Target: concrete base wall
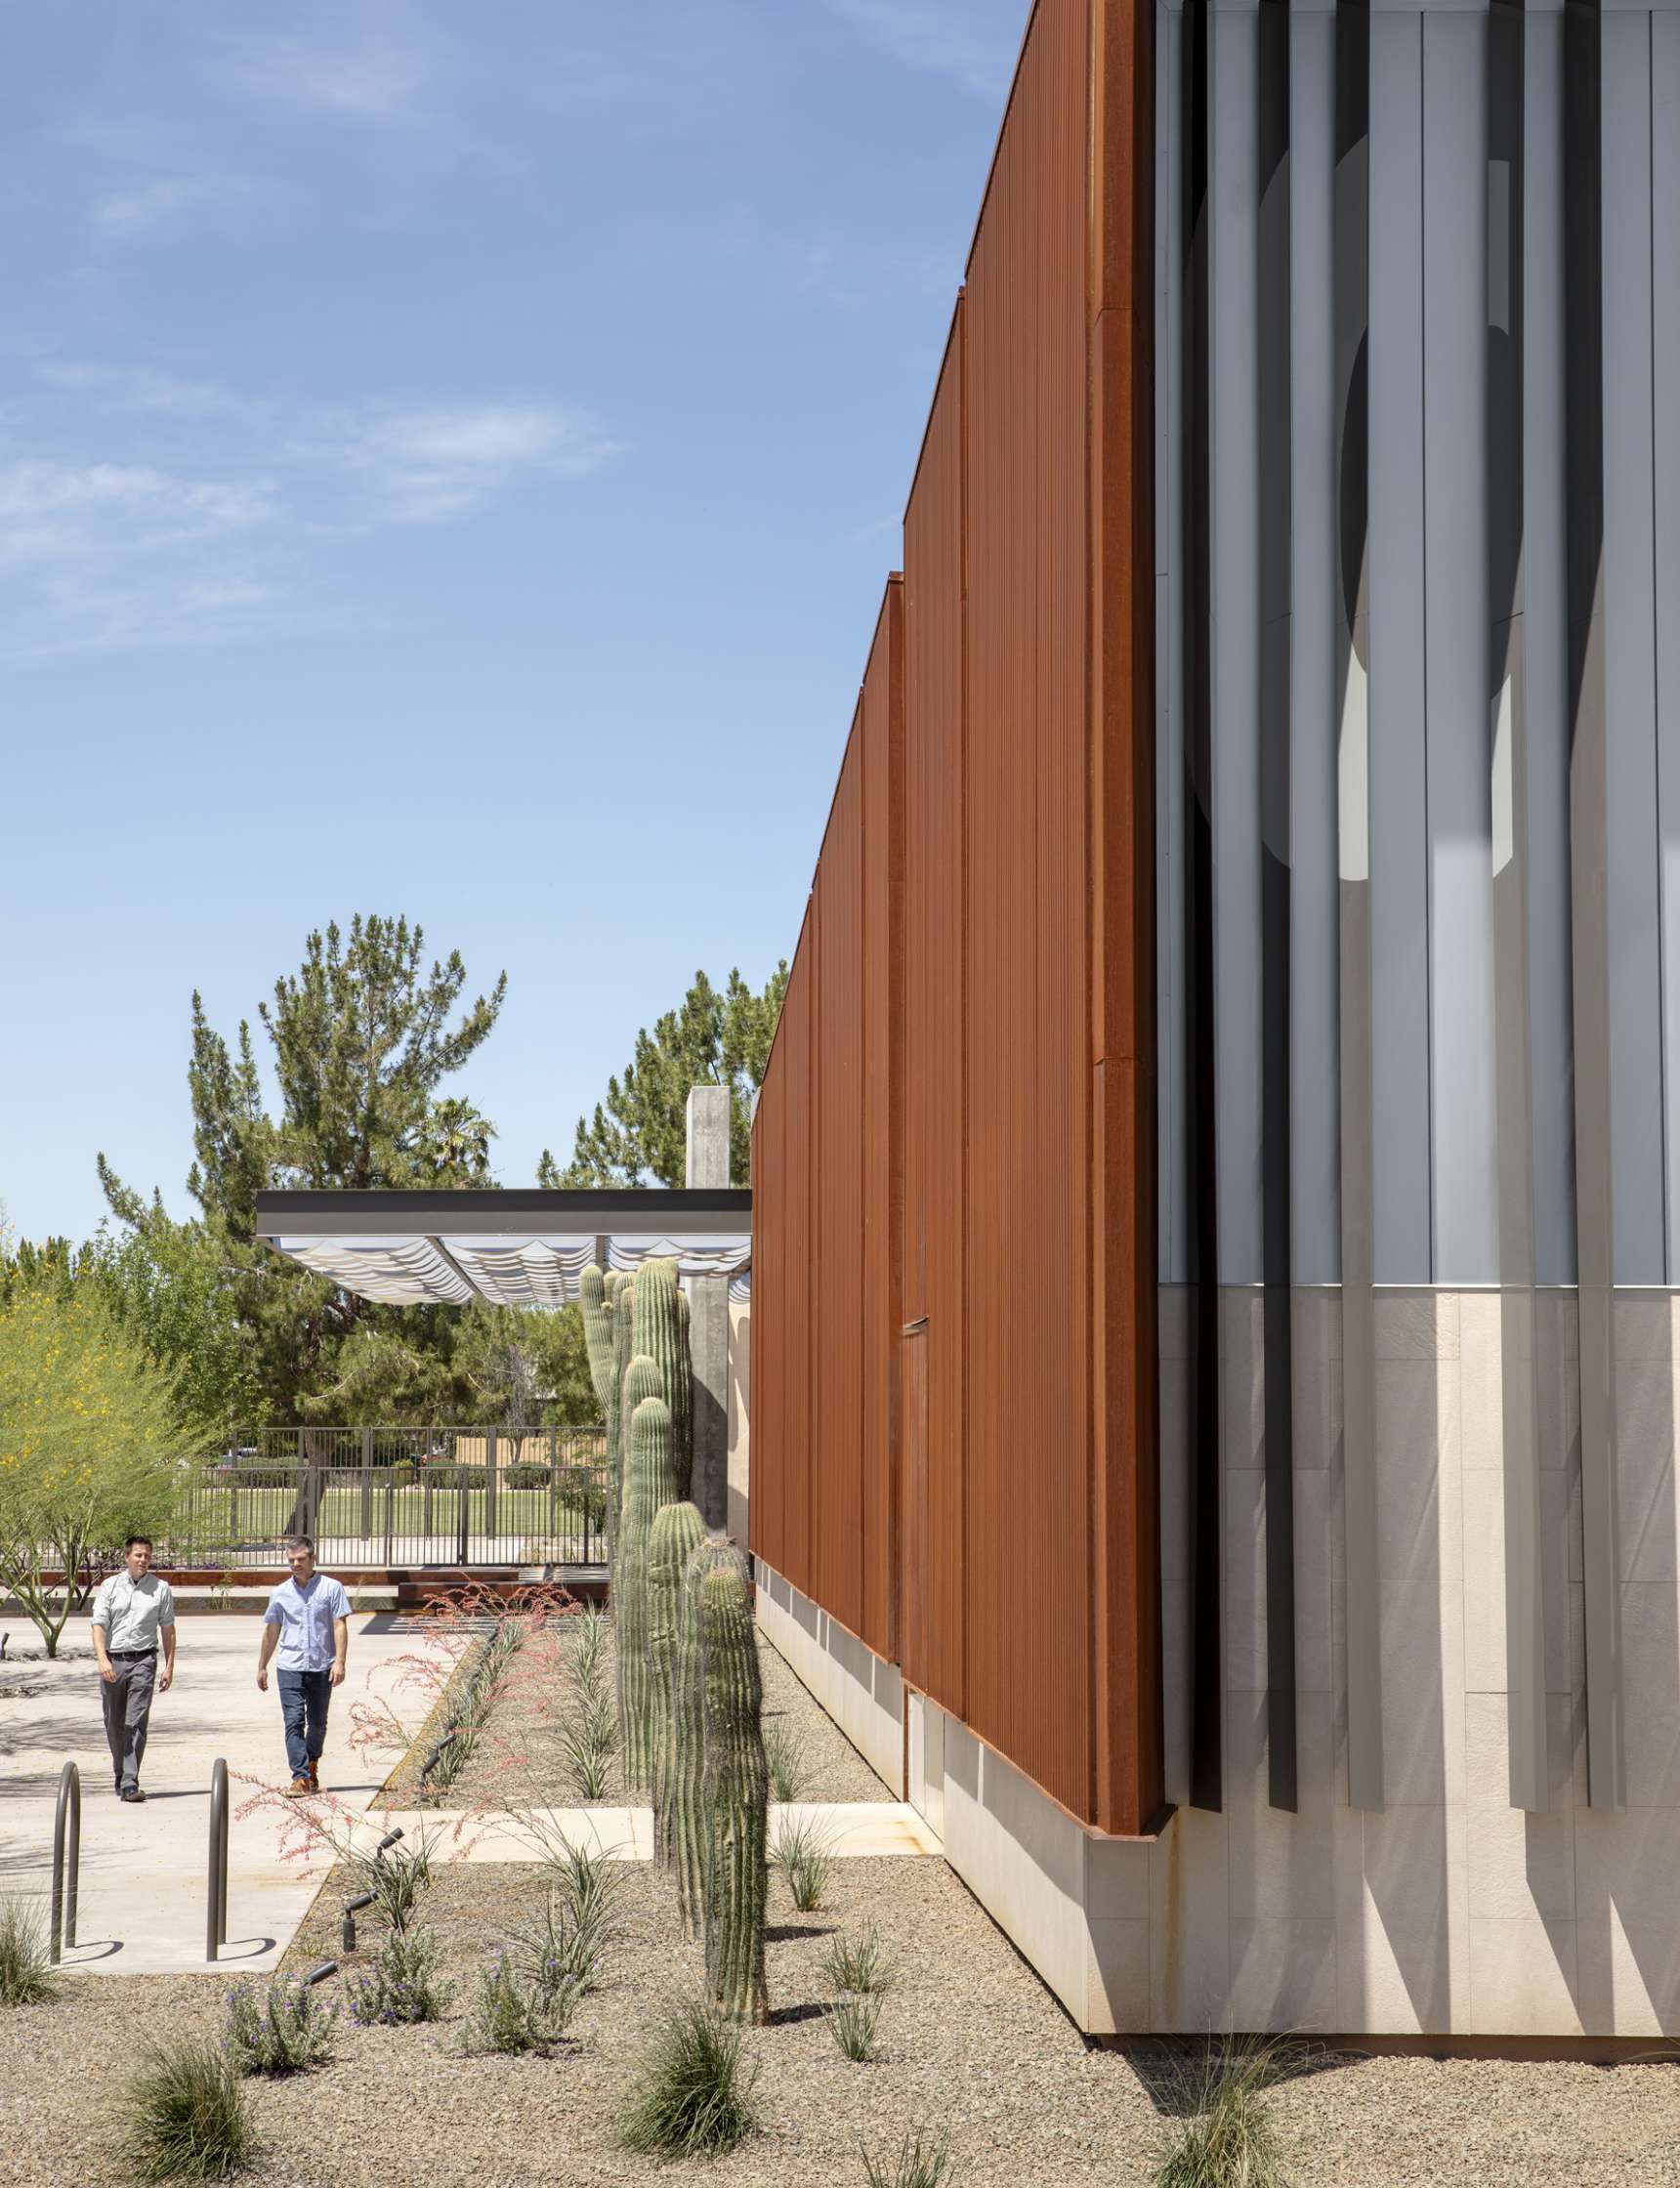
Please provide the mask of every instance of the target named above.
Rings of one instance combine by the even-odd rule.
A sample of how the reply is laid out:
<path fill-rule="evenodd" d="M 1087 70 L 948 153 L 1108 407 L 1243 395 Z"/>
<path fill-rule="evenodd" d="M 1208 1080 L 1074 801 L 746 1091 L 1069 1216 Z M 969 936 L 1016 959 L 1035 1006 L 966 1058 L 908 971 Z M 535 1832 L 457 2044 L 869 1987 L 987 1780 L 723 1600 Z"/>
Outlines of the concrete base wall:
<path fill-rule="evenodd" d="M 1383 1290 L 1376 1301 L 1378 1542 L 1385 1807 L 1348 1805 L 1339 1295 L 1304 1290 L 1294 1298 L 1293 1479 L 1298 1809 L 1268 1802 L 1264 1371 L 1259 1293 L 1234 1288 L 1222 1297 L 1223 1808 L 1188 1808 L 1189 1529 L 1183 1296 L 1161 1296 L 1163 1654 L 1169 1798 L 1181 1803 L 1156 1841 L 1108 1841 L 1088 1831 L 953 1718 L 920 1697 L 777 1576 L 760 1570 L 765 1631 L 891 1786 L 902 1739 L 909 1798 L 943 1839 L 949 1863 L 1084 2028 L 1094 2033 L 1293 2030 L 1305 2033 L 1549 2039 L 1680 2037 L 1680 1498 L 1676 1492 L 1680 1298 L 1661 1292 L 1623 1294 L 1615 1305 L 1628 1807 L 1618 1814 L 1587 1802 L 1576 1318 L 1571 1293 L 1535 1295 L 1534 1330 L 1548 1733 L 1546 1808 L 1511 1806 L 1508 1741 L 1499 1294 Z"/>
<path fill-rule="evenodd" d="M 749 1299 L 729 1303 L 727 1513 L 726 1529 L 731 1539 L 744 1549 L 749 1541 L 749 1424 L 748 1404 L 750 1384 L 751 1308 Z"/>
<path fill-rule="evenodd" d="M 758 1620 L 766 1636 L 898 1799 L 905 1798 L 903 1757 L 903 1692 L 898 1668 L 878 1657 L 761 1560 L 755 1560 Z"/>

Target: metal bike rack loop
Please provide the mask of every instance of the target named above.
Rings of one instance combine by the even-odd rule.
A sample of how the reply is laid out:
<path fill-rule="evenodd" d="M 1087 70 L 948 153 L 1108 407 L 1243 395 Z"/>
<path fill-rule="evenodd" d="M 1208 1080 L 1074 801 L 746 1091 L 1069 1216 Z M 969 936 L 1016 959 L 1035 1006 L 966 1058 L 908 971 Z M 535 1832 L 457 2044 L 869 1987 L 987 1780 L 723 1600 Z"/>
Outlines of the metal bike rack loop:
<path fill-rule="evenodd" d="M 78 1902 L 81 1801 L 79 1771 L 75 1761 L 65 1761 L 61 1775 L 55 1815 L 50 1915 L 50 1962 L 59 1964 L 63 1946 L 75 1947 Z"/>
<path fill-rule="evenodd" d="M 213 1765 L 210 1805 L 208 1879 L 206 1931 L 206 1958 L 213 1963 L 218 1959 L 220 1947 L 227 1942 L 227 1919 L 229 1847 L 228 1774 L 225 1759 L 218 1757 Z"/>

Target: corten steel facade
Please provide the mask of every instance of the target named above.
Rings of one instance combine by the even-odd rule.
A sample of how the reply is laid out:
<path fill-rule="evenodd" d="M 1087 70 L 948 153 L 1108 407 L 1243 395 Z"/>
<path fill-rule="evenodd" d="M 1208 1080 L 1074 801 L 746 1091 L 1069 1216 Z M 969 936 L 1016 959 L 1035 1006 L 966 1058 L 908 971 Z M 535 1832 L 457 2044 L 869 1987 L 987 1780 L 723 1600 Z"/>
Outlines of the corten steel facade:
<path fill-rule="evenodd" d="M 1130 56 L 1103 53 L 1083 4 L 1041 7 L 1009 105 L 907 512 L 903 585 L 891 587 L 818 867 L 784 1020 L 759 1108 L 756 1354 L 754 1545 L 758 1555 L 1084 1822 L 1135 1832 L 1161 1807 L 1158 1646 L 1149 1560 L 1116 1567 L 1095 1530 L 1154 1529 L 1153 1468 L 1154 1288 L 1135 1269 L 1154 1244 L 1153 1204 L 1117 1239 L 1101 1222 L 1105 1171 L 1137 1181 L 1137 1014 L 1149 996 L 1152 905 L 1133 882 L 1133 791 L 1096 767 L 1097 656 L 1119 733 L 1103 754 L 1113 769 L 1137 704 L 1135 624 L 1095 604 L 1103 557 L 1127 563 L 1139 526 L 1128 501 L 1148 481 L 1092 433 L 1093 408 L 1136 363 L 1149 319 L 1102 239 L 1131 230 L 1125 188 L 1139 168 L 1112 140 L 1129 127 Z M 1104 137 L 1113 187 L 1093 204 L 1092 84 L 1113 78 Z M 815 1414 L 802 1440 L 782 1377 L 808 1356 Z M 808 1284 L 771 1304 L 807 1224 L 814 1227 Z M 865 828 L 871 785 L 898 782 L 900 795 Z"/>
<path fill-rule="evenodd" d="M 870 1755 L 943 1830 L 948 1856 L 1088 2029 L 1240 2027 L 1566 2038 L 1680 2035 L 1680 9 L 1040 0 L 1029 26 L 905 515 L 903 582 L 890 594 L 883 763 L 855 728 L 756 1128 L 753 1536 L 765 1624 Z"/>

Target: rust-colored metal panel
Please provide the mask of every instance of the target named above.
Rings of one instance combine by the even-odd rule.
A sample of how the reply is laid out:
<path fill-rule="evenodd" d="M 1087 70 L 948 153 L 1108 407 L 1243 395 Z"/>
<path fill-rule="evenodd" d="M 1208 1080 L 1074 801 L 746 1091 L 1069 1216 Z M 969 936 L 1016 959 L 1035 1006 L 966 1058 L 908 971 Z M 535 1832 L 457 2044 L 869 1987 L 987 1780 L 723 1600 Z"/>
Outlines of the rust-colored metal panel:
<path fill-rule="evenodd" d="M 810 1149 L 817 1220 L 813 1264 L 813 1349 L 816 1362 L 812 1499 L 812 1574 L 815 1596 L 847 1628 L 857 1634 L 862 1624 L 863 1084 L 864 907 L 862 875 L 863 721 L 861 701 L 845 754 L 822 846 L 814 895 L 817 946 L 811 1001 L 816 1128 Z"/>
<path fill-rule="evenodd" d="M 1094 232 L 1090 366 L 1093 429 L 1091 526 L 1093 821 L 1093 1038 L 1096 1120 L 1092 1204 L 1100 1213 L 1094 1243 L 1093 1656 L 1095 1679 L 1094 1820 L 1108 1831 L 1137 1833 L 1155 1826 L 1164 1806 L 1159 1555 L 1155 1041 L 1153 334 L 1153 171 L 1154 0 L 1097 0 L 1093 63 Z"/>
<path fill-rule="evenodd" d="M 896 1662 L 901 1651 L 896 1625 L 900 1534 L 898 1475 L 898 1358 L 902 1321 L 899 1241 L 902 1228 L 903 682 L 903 587 L 897 575 L 888 582 L 863 682 L 860 714 L 862 764 L 861 859 L 863 924 L 862 1282 L 862 1611 L 860 1635 L 876 1652 Z"/>
<path fill-rule="evenodd" d="M 1091 1806 L 1091 1110 L 1087 651 L 1087 124 L 1090 91 L 1087 0 L 1040 0 L 1025 50 L 969 268 L 966 294 L 968 599 L 967 894 L 968 1722 L 1070 1809 L 1087 1815 Z M 1030 1606 L 1025 1617 L 999 1616 L 1003 1605 Z"/>
<path fill-rule="evenodd" d="M 1037 0 L 1012 93 L 905 516 L 903 586 L 889 587 L 763 1092 L 756 1140 L 753 1535 L 762 1554 L 1074 1814 L 1120 1832 L 1152 1825 L 1161 1791 L 1154 1232 L 1152 518 L 1150 0 Z"/>
<path fill-rule="evenodd" d="M 903 1185 L 902 1296 L 904 1374 L 914 1354 L 922 1379 L 922 1437 L 915 1479 L 905 1451 L 903 1630 L 906 1677 L 960 1717 L 966 1711 L 966 1418 L 968 1403 L 964 1174 L 965 1115 L 964 994 L 965 612 L 964 305 L 960 297 L 904 521 L 904 801 Z"/>

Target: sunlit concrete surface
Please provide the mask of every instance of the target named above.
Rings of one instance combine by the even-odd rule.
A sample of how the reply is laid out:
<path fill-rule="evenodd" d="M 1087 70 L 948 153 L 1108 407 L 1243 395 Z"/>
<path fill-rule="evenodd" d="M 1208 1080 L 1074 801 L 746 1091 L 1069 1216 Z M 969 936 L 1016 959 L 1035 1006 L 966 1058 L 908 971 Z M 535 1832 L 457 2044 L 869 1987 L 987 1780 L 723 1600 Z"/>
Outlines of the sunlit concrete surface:
<path fill-rule="evenodd" d="M 514 1862 L 542 1859 L 564 1845 L 587 1848 L 614 1859 L 643 1860 L 653 1858 L 652 1811 L 645 1807 L 603 1807 L 588 1809 L 537 1809 L 525 1816 L 496 1811 L 412 1810 L 365 1820 L 367 1825 L 401 1826 L 410 1843 L 426 1832 L 441 1861 Z M 836 1858 L 875 1858 L 891 1856 L 939 1856 L 943 1845 L 921 1816 L 906 1804 L 883 1802 L 771 1804 L 768 1835 L 773 1848 L 784 1824 L 809 1826 L 825 1851 Z"/>
<path fill-rule="evenodd" d="M 64 1965 L 118 1975 L 204 1970 L 211 1775 L 219 1756 L 231 1775 L 228 1936 L 219 1960 L 244 1972 L 270 1967 L 289 1943 L 332 1859 L 324 1848 L 300 1861 L 281 1857 L 282 1811 L 276 1806 L 236 1813 L 259 1788 L 289 1784 L 275 1679 L 261 1694 L 254 1679 L 259 1628 L 249 1616 L 229 1615 L 180 1620 L 176 1684 L 154 1701 L 142 1778 L 147 1801 L 124 1805 L 114 1794 L 87 1620 L 70 1620 L 58 1662 L 46 1662 L 33 1626 L 19 1619 L 0 1620 L 9 1642 L 0 1666 L 0 1887 L 49 1900 L 56 1802 L 63 1764 L 71 1759 L 81 1772 L 82 1813 L 78 1944 L 64 1953 Z M 387 1618 L 354 1617 L 347 1680 L 333 1700 L 321 1783 L 349 1812 L 364 1810 L 391 1760 L 358 1756 L 351 1748 L 352 1704 L 369 1696 L 368 1673 L 418 1646 L 413 1629 L 392 1631 Z M 372 1690 L 388 1696 L 389 1677 Z"/>

